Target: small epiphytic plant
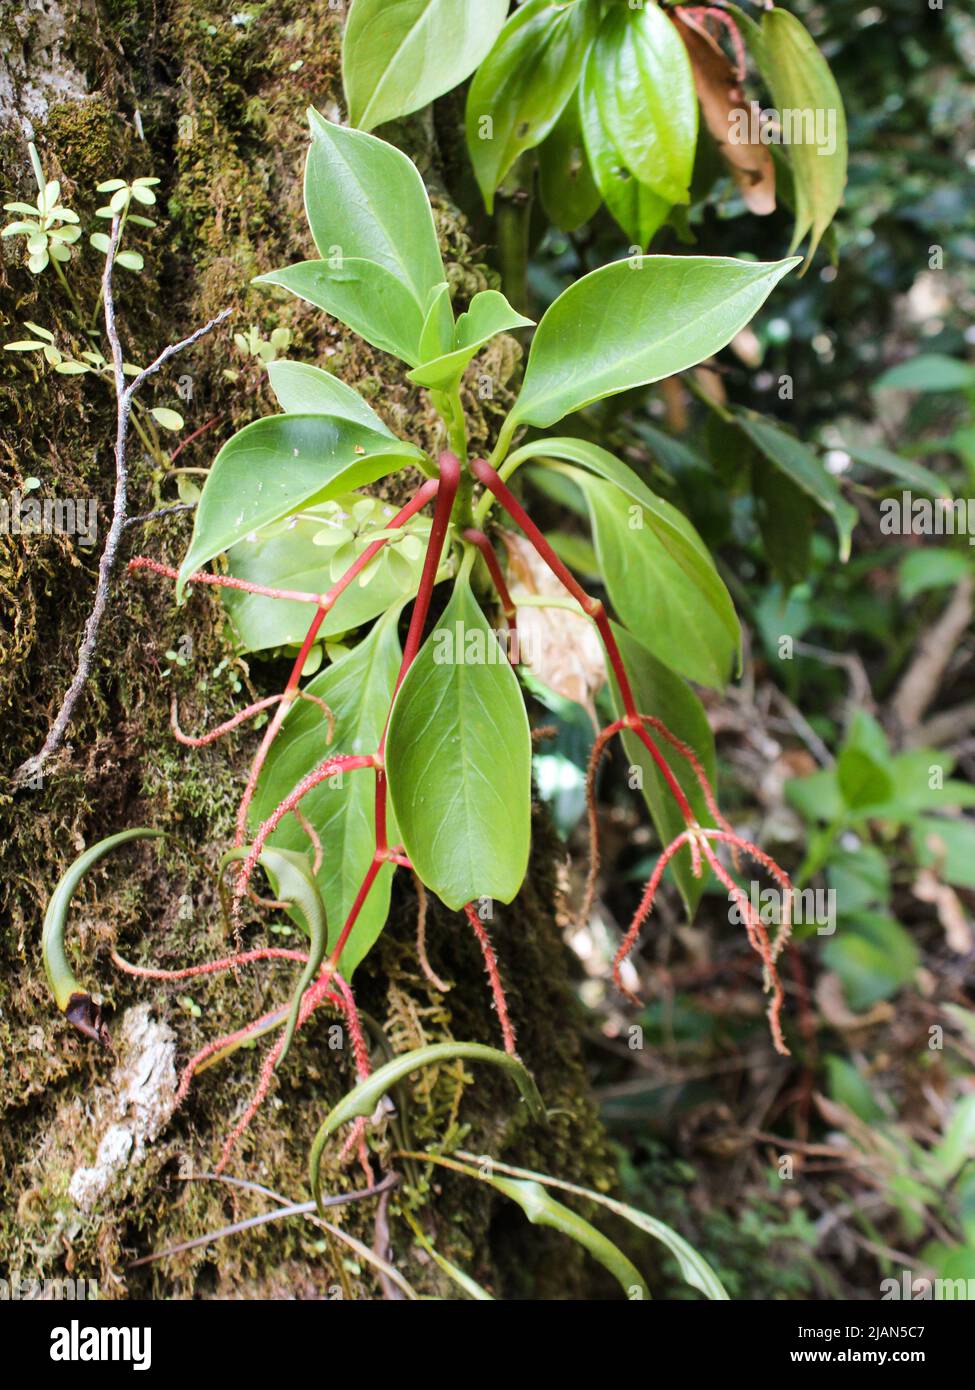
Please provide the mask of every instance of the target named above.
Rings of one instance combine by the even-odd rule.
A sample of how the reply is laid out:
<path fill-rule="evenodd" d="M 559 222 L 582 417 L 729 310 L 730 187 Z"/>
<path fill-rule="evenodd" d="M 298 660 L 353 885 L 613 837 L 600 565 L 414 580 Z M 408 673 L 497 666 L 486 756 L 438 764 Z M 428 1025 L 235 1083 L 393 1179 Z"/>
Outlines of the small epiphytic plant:
<path fill-rule="evenodd" d="M 121 245 L 127 226 L 154 227 L 154 222 L 132 207 L 155 205 L 157 178 L 148 176 L 126 181 L 117 177 L 98 184 L 97 191 L 111 196 L 95 215 L 109 222 L 109 230 L 91 233 L 90 246 L 105 256 L 99 294 L 89 313 L 80 303 L 62 269 L 81 233 L 78 215 L 59 204 L 60 183 L 46 180 L 34 144 L 28 150 L 39 192 L 36 208 L 20 203 L 5 204 L 7 210 L 34 216 L 7 225 L 1 235 L 25 234 L 29 270 L 38 275 L 50 261 L 67 296 L 75 323 L 72 343 L 60 342 L 49 329 L 28 320 L 24 325 L 31 336 L 4 344 L 4 350 L 19 353 L 36 352 L 58 375 L 97 377 L 111 386 L 116 399 L 115 488 L 112 519 L 100 561 L 94 601 L 86 623 L 73 678 L 40 750 L 14 772 L 15 785 L 36 784 L 48 759 L 61 747 L 88 679 L 123 532 L 130 519 L 127 514 L 128 482 L 127 448 L 130 425 L 151 457 L 164 468 L 170 462 L 159 441 L 158 430 L 180 431 L 184 422 L 179 412 L 167 406 L 143 407 L 136 394 L 170 359 L 205 336 L 230 313 L 228 309 L 180 342 L 168 346 L 145 368 L 126 359 L 118 332 L 113 271 L 118 264 L 137 274 L 145 267 L 141 252 Z M 95 322 L 101 309 L 104 322 L 104 339 L 100 339 Z"/>
<path fill-rule="evenodd" d="M 253 959 L 300 959 L 305 968 L 291 1004 L 212 1044 L 186 1068 L 181 1096 L 201 1061 L 278 1027 L 283 1030 L 267 1056 L 253 1103 L 226 1143 L 222 1165 L 263 1097 L 296 1029 L 325 1001 L 356 1017 L 349 980 L 386 923 L 394 869 L 407 868 L 448 907 L 463 912 L 482 950 L 506 1054 L 516 1055 L 515 1035 L 487 928 L 492 900 L 511 903 L 525 879 L 530 851 L 531 739 L 524 698 L 505 646 L 518 622 L 501 563 L 486 528 L 497 503 L 565 588 L 559 601 L 591 619 L 603 643 L 619 714 L 595 742 L 592 769 L 618 733 L 646 769 L 645 795 L 665 847 L 618 955 L 615 976 L 649 912 L 665 866 L 673 862 L 688 901 L 699 894 L 706 865 L 739 905 L 751 945 L 763 961 L 774 1044 L 784 1052 L 776 961 L 788 934 L 788 913 L 774 942 L 717 854 L 723 845 L 751 856 L 788 889 L 788 880 L 765 854 L 732 832 L 717 808 L 701 707 L 682 676 L 719 687 L 727 677 L 740 639 L 732 603 L 704 546 L 688 521 L 612 454 L 582 439 L 546 436 L 512 447 L 519 431 L 548 426 L 602 398 L 682 371 L 721 349 L 748 322 L 795 260 L 769 264 L 699 257 L 630 257 L 589 274 L 556 300 L 537 327 L 520 395 L 502 426 L 490 459 L 469 459 L 461 384 L 466 366 L 495 334 L 529 326 L 497 291 L 482 291 L 456 321 L 425 190 L 414 164 L 391 145 L 312 114 L 305 192 L 308 217 L 321 257 L 261 277 L 337 317 L 372 344 L 402 359 L 442 415 L 448 446 L 435 461 L 393 435 L 356 392 L 319 368 L 284 360 L 268 364 L 269 378 L 285 413 L 249 424 L 220 449 L 201 494 L 190 548 L 178 572 L 143 556 L 129 567 L 175 578 L 180 598 L 191 584 L 217 588 L 246 649 L 296 649 L 287 685 L 204 735 L 183 734 L 173 703 L 172 726 L 181 743 L 201 747 L 266 711 L 270 716 L 246 779 L 232 847 L 221 867 L 234 873 L 229 916 L 236 922 L 259 862 L 271 877 L 275 906 L 285 906 L 312 941 L 308 953 L 260 949 L 175 973 L 185 979 Z M 621 622 L 582 589 L 508 485 L 527 459 L 568 477 L 586 496 L 607 589 Z M 410 466 L 429 476 L 398 510 L 353 491 Z M 71 979 L 63 979 L 58 1002 L 99 1030 L 91 1002 Z M 432 634 L 425 635 L 435 586 L 449 581 L 452 593 Z M 494 631 L 482 606 L 493 589 L 504 617 Z M 336 658 L 304 685 L 325 644 Z M 402 650 L 397 622 L 410 600 L 414 602 Z"/>
<path fill-rule="evenodd" d="M 795 211 L 794 250 L 810 231 L 809 259 L 839 206 L 846 178 L 847 144 L 843 101 L 825 60 L 800 20 L 785 10 L 766 3 L 759 24 L 734 4 L 661 6 L 653 0 L 527 0 L 509 15 L 505 0 L 485 0 L 473 8 L 463 0 L 408 0 L 391 11 L 385 0 L 353 0 L 344 36 L 343 73 L 351 123 L 367 130 L 418 109 L 473 75 L 467 98 L 466 125 L 470 158 L 489 213 L 499 191 L 530 190 L 536 163 L 543 206 L 553 224 L 568 232 L 591 220 L 602 202 L 633 243 L 643 249 L 667 221 L 683 231 L 682 208 L 703 198 L 717 177 L 716 146 L 748 210 L 767 215 L 776 207 L 776 164 L 780 165 L 779 196 Z M 775 105 L 766 112 L 745 97 L 748 56 Z M 798 112 L 803 126 L 798 139 L 789 125 Z"/>

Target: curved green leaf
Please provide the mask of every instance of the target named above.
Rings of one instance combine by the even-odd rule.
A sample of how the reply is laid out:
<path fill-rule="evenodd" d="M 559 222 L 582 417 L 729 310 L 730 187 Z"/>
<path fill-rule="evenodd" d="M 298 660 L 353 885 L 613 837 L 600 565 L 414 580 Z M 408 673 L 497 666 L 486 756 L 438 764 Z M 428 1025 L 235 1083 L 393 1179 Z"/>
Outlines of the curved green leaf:
<path fill-rule="evenodd" d="M 422 881 L 455 911 L 481 896 L 510 902 L 520 889 L 527 868 L 530 845 L 531 779 L 531 739 L 523 697 L 506 655 L 475 600 L 466 577 L 457 580 L 450 603 L 407 674 L 393 706 L 387 744 L 386 765 L 390 796 L 407 854 Z"/>
<path fill-rule="evenodd" d="M 465 0 L 380 0 L 353 0 L 347 19 L 343 43 L 343 75 L 351 124 L 366 130 L 418 110 L 466 80 L 487 55 L 503 25 L 508 11 L 508 0 L 480 0 L 474 5 Z"/>
<path fill-rule="evenodd" d="M 494 193 L 520 154 L 536 146 L 550 133 L 577 84 L 586 53 L 595 33 L 596 8 L 584 0 L 529 0 L 512 14 L 487 58 L 482 63 L 469 89 L 466 113 L 467 142 L 475 174 L 489 212 L 493 211 Z"/>
<path fill-rule="evenodd" d="M 97 1040 L 103 1041 L 105 1037 L 101 1022 L 100 1006 L 76 979 L 66 958 L 64 944 L 67 915 L 73 895 L 83 878 L 95 864 L 118 847 L 138 839 L 162 838 L 166 832 L 149 828 L 133 828 L 108 837 L 85 850 L 65 871 L 51 895 L 45 914 L 42 932 L 42 955 L 46 976 L 58 1007 L 80 1031 Z"/>
<path fill-rule="evenodd" d="M 420 174 L 410 159 L 395 147 L 373 136 L 329 122 L 311 108 L 309 115 L 312 137 L 305 174 L 305 207 L 318 252 L 327 261 L 337 253 L 346 258 L 360 258 L 378 263 L 402 281 L 422 308 L 431 290 L 444 281 L 445 275 L 429 200 Z"/>
<path fill-rule="evenodd" d="M 317 876 L 329 923 L 329 946 L 333 948 L 374 854 L 374 777 L 367 772 L 351 772 L 319 784 L 303 800 L 301 810 L 321 840 L 324 855 Z M 374 626 L 367 637 L 351 651 L 316 675 L 303 689 L 327 703 L 335 719 L 334 747 L 350 755 L 375 752 L 383 733 L 402 654 L 396 628 L 401 605 L 394 605 Z M 267 756 L 252 803 L 251 822 L 253 827 L 265 820 L 291 789 L 327 755 L 325 714 L 316 704 L 304 700 L 295 702 Z M 380 934 L 388 916 L 393 866 L 382 866 L 341 955 L 340 970 L 348 980 Z M 308 850 L 308 837 L 293 817 L 287 817 L 274 831 L 269 842 L 276 847 L 297 851 Z M 393 816 L 386 827 L 393 844 L 399 836 Z"/>
<path fill-rule="evenodd" d="M 591 68 L 600 113 L 607 135 L 634 176 L 669 204 L 687 204 L 697 141 L 698 105 L 689 58 L 677 30 L 653 0 L 648 0 L 638 8 L 619 5 L 607 9 L 592 51 Z"/>
<path fill-rule="evenodd" d="M 795 258 L 769 263 L 694 256 L 639 256 L 605 266 L 575 281 L 546 311 L 535 335 L 520 396 L 504 428 L 509 433 L 518 424 L 549 425 L 601 398 L 681 372 L 719 351 L 754 316 L 776 284 L 799 260 Z"/>
<path fill-rule="evenodd" d="M 517 1057 L 481 1044 L 451 1041 L 427 1046 L 396 1056 L 354 1087 L 328 1114 L 316 1134 L 310 1154 L 310 1189 L 317 1203 L 320 1198 L 320 1157 L 328 1138 L 342 1125 L 355 1118 L 372 1116 L 381 1098 L 394 1086 L 422 1068 L 458 1059 L 489 1063 L 507 1071 L 515 1082 L 532 1119 L 539 1122 L 545 1119 L 545 1106 L 532 1075 Z"/>
<path fill-rule="evenodd" d="M 689 686 L 653 656 L 646 646 L 625 629 L 613 623 L 613 630 L 639 712 L 655 716 L 695 752 L 713 788 L 716 782 L 716 758 L 713 732 L 702 704 Z M 641 769 L 642 777 L 641 789 L 662 846 L 668 844 L 685 828 L 682 815 L 646 747 L 629 731 L 623 733 L 624 746 L 630 765 Z M 700 787 L 687 761 L 649 728 L 649 732 L 687 796 L 699 824 L 709 826 L 714 824 Z M 671 862 L 670 870 L 692 919 L 707 878 L 694 878 L 688 854 L 680 852 Z M 625 713 L 615 679 L 610 670 L 614 710 L 619 718 Z"/>
<path fill-rule="evenodd" d="M 582 132 L 578 102 L 572 98 L 567 104 L 554 128 L 539 149 L 539 190 L 545 212 L 554 225 L 567 232 L 573 231 L 593 218 L 600 205 L 601 196 L 588 161 Z"/>
<path fill-rule="evenodd" d="M 267 370 L 270 384 L 283 411 L 293 414 L 324 414 L 344 419 L 391 438 L 395 437 L 378 415 L 370 408 L 357 391 L 330 373 L 310 364 L 283 359 L 268 363 Z"/>
<path fill-rule="evenodd" d="M 293 414 L 265 418 L 245 427 L 222 447 L 210 471 L 197 508 L 191 544 L 180 570 L 176 593 L 179 597 L 190 574 L 249 534 L 306 506 L 367 484 L 422 458 L 419 449 L 351 421 L 331 416 Z"/>
<path fill-rule="evenodd" d="M 811 260 L 821 238 L 841 204 L 847 176 L 847 129 L 842 97 L 826 61 L 800 20 L 784 9 L 775 8 L 764 13 L 761 28 L 763 69 L 781 118 L 786 111 L 803 122 L 802 139 L 786 146 L 793 177 L 796 221 L 790 251 L 795 249 L 811 229 L 806 265 Z M 819 122 L 825 114 L 828 124 L 824 130 L 815 130 L 816 139 L 807 139 L 806 124 Z M 826 135 L 826 143 L 817 143 L 820 134 Z"/>
<path fill-rule="evenodd" d="M 421 360 L 420 341 L 423 325 L 423 314 L 411 290 L 389 269 L 375 261 L 337 255 L 331 260 L 304 261 L 255 278 L 254 283 L 280 286 L 336 318 L 372 345 L 413 365 Z"/>
<path fill-rule="evenodd" d="M 582 1246 L 615 1277 L 629 1298 L 650 1299 L 650 1291 L 642 1275 L 614 1243 L 578 1214 L 552 1197 L 539 1181 L 497 1177 L 489 1172 L 481 1175 L 483 1180 L 521 1207 L 530 1222 L 552 1228 L 568 1236 Z"/>
<path fill-rule="evenodd" d="M 623 1202 L 587 1188 L 535 1171 L 498 1163 L 497 1167 L 501 1171 L 587 1199 L 605 1207 L 664 1244 L 676 1258 L 685 1281 L 715 1301 L 728 1301 L 728 1295 L 717 1275 L 709 1264 L 686 1240 L 664 1223 Z M 461 1153 L 458 1157 L 474 1162 L 472 1154 Z"/>
<path fill-rule="evenodd" d="M 516 312 L 501 292 L 489 289 L 475 295 L 467 312 L 461 315 L 453 329 L 453 345 L 449 352 L 409 372 L 410 379 L 428 388 L 442 391 L 451 389 L 460 379 L 467 365 L 482 347 L 498 334 L 519 328 L 532 326 L 533 321 Z"/>

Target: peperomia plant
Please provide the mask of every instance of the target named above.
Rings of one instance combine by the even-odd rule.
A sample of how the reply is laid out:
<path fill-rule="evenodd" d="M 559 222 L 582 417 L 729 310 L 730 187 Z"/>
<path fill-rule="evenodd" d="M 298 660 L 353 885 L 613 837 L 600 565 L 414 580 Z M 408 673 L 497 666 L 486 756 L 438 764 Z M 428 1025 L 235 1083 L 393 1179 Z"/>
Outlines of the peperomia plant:
<path fill-rule="evenodd" d="M 686 206 L 704 198 L 720 167 L 718 151 L 747 209 L 761 215 L 774 211 L 778 195 L 795 213 L 792 250 L 811 232 L 810 259 L 841 202 L 847 167 L 846 124 L 840 91 L 813 39 L 795 15 L 768 3 L 757 23 L 734 4 L 662 6 L 653 0 L 527 0 L 508 15 L 505 0 L 470 6 L 463 0 L 353 0 L 345 34 L 342 65 L 351 122 L 366 130 L 416 110 L 471 76 L 465 116 L 468 150 L 488 211 L 512 177 L 522 189 L 531 185 L 531 168 L 517 170 L 523 156 L 537 162 L 541 199 L 550 221 L 565 232 L 577 229 L 604 204 L 634 245 L 644 248 L 667 221 L 687 237 Z M 775 107 L 764 111 L 744 96 L 748 56 Z"/>
<path fill-rule="evenodd" d="M 286 908 L 310 939 L 308 951 L 260 948 L 174 973 L 120 965 L 152 978 L 189 978 L 252 960 L 288 959 L 303 966 L 291 1003 L 210 1044 L 185 1068 L 181 1097 L 197 1067 L 275 1028 L 280 1031 L 266 1058 L 253 1102 L 226 1142 L 221 1167 L 259 1104 L 295 1033 L 319 1005 L 331 1004 L 348 1018 L 360 1081 L 370 1070 L 349 981 L 385 925 L 395 868 L 407 868 L 451 909 L 463 912 L 483 952 L 505 1051 L 516 1058 L 515 1036 L 487 927 L 491 900 L 510 903 L 523 885 L 530 856 L 532 742 L 524 695 L 509 655 L 519 618 L 491 535 L 499 507 L 564 587 L 553 600 L 590 618 L 602 641 L 618 715 L 597 738 L 591 771 L 617 734 L 645 774 L 641 785 L 665 847 L 616 959 L 616 983 L 669 863 L 692 904 L 709 869 L 739 906 L 750 943 L 763 962 L 774 1045 L 785 1052 L 776 961 L 788 937 L 788 910 L 774 941 L 719 857 L 721 846 L 753 857 L 790 893 L 789 880 L 761 850 L 737 836 L 720 813 L 713 790 L 714 751 L 703 710 L 685 678 L 720 688 L 730 673 L 740 641 L 735 610 L 705 546 L 686 519 L 613 454 L 580 438 L 533 434 L 605 397 L 679 373 L 719 351 L 749 321 L 796 259 L 765 263 L 716 258 L 632 256 L 586 275 L 551 305 L 535 331 L 521 389 L 488 459 L 470 458 L 461 384 L 467 364 L 494 335 L 530 326 L 496 290 L 481 292 L 455 317 L 427 194 L 416 168 L 403 153 L 373 136 L 331 123 L 312 110 L 304 201 L 319 257 L 260 277 L 305 299 L 405 363 L 410 380 L 426 388 L 443 421 L 446 446 L 436 459 L 395 436 L 355 391 L 319 367 L 275 360 L 266 368 L 283 413 L 249 424 L 220 449 L 201 494 L 190 547 L 178 571 L 141 556 L 129 567 L 170 576 L 181 599 L 191 585 L 213 585 L 224 599 L 244 650 L 297 649 L 285 687 L 198 738 L 181 732 L 174 701 L 173 730 L 184 745 L 207 744 L 256 715 L 271 712 L 245 783 L 232 846 L 220 866 L 232 872 L 227 917 L 236 921 L 259 863 L 270 878 L 276 908 Z M 515 473 L 528 460 L 576 484 L 589 506 L 596 548 L 617 621 L 580 586 L 510 487 Z M 99 1033 L 98 1011 L 67 969 L 61 939 L 74 879 L 52 899 L 45 936 L 48 970 L 61 1008 Z M 356 492 L 396 473 L 408 474 L 399 507 Z M 441 614 L 428 632 L 435 591 L 445 589 Z M 361 1147 L 365 1113 L 353 1107 Z M 401 647 L 400 617 L 412 606 Z M 323 646 L 334 658 L 317 672 Z M 420 477 L 409 498 L 408 469 Z"/>

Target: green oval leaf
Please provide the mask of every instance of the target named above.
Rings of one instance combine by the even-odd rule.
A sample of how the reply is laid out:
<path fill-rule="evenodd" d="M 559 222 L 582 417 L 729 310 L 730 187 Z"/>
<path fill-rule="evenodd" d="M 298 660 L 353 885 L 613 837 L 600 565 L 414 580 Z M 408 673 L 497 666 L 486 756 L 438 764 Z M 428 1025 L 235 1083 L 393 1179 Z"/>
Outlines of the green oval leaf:
<path fill-rule="evenodd" d="M 504 428 L 509 434 L 518 424 L 549 425 L 601 398 L 681 372 L 719 351 L 757 312 L 777 282 L 798 262 L 798 258 L 769 263 L 694 256 L 638 256 L 600 268 L 572 284 L 546 311 L 535 335 L 521 393 Z"/>
<path fill-rule="evenodd" d="M 320 1162 L 325 1143 L 336 1130 L 352 1119 L 371 1116 L 382 1097 L 394 1086 L 422 1068 L 457 1059 L 489 1063 L 508 1072 L 515 1082 L 532 1118 L 537 1121 L 545 1120 L 544 1104 L 532 1075 L 518 1058 L 493 1048 L 476 1043 L 444 1042 L 423 1047 L 397 1056 L 359 1083 L 329 1112 L 315 1136 L 310 1155 L 310 1188 L 317 1203 L 320 1197 Z"/>
<path fill-rule="evenodd" d="M 448 607 L 407 674 L 392 709 L 387 746 L 387 773 L 390 795 L 406 851 L 422 881 L 455 911 L 481 896 L 510 902 L 520 889 L 527 867 L 530 844 L 531 780 L 531 738 L 521 690 L 506 655 L 475 600 L 466 578 L 459 579 Z"/>
<path fill-rule="evenodd" d="M 365 485 L 423 457 L 415 447 L 332 415 L 294 415 L 268 417 L 245 427 L 223 446 L 211 468 L 197 509 L 191 543 L 180 570 L 176 593 L 180 595 L 190 574 L 252 532 L 302 508 L 351 489 Z"/>
<path fill-rule="evenodd" d="M 335 945 L 375 850 L 374 810 L 375 780 L 368 771 L 356 771 L 322 782 L 303 799 L 302 811 L 318 835 L 325 853 L 317 877 L 329 923 L 329 946 Z M 377 750 L 385 724 L 401 659 L 397 627 L 400 605 L 394 605 L 354 649 L 317 674 L 304 688 L 327 704 L 336 719 L 333 747 L 347 754 L 368 754 Z M 259 825 L 303 777 L 327 756 L 325 714 L 316 704 L 301 699 L 294 704 L 268 754 L 252 803 L 251 826 Z M 348 980 L 377 939 L 388 916 L 393 865 L 382 866 L 344 948 L 339 968 Z M 275 847 L 296 851 L 308 850 L 308 837 L 293 817 L 285 818 L 269 839 Z M 399 837 L 392 814 L 387 827 L 391 844 Z"/>
<path fill-rule="evenodd" d="M 420 109 L 467 79 L 486 57 L 504 23 L 508 9 L 508 0 L 421 0 L 353 0 L 346 24 L 342 51 L 343 75 L 351 124 L 367 130 Z"/>
<path fill-rule="evenodd" d="M 305 174 L 305 204 L 309 223 L 320 254 L 326 261 L 338 251 L 344 258 L 360 258 L 380 264 L 408 288 L 421 308 L 431 290 L 446 279 L 431 209 L 421 176 L 410 159 L 391 145 L 368 134 L 331 123 L 314 110 L 309 110 L 312 138 Z"/>
<path fill-rule="evenodd" d="M 574 231 L 592 218 L 600 207 L 601 196 L 588 161 L 581 125 L 578 102 L 571 98 L 553 129 L 539 149 L 539 190 L 544 209 L 551 222 L 565 232 Z"/>
<path fill-rule="evenodd" d="M 489 212 L 493 210 L 494 192 L 521 153 L 539 144 L 553 128 L 579 80 L 582 64 L 595 33 L 596 7 L 581 0 L 530 0 L 513 13 L 487 58 L 482 63 L 469 89 L 466 113 L 467 142 L 475 174 Z"/>
<path fill-rule="evenodd" d="M 793 177 L 796 221 L 790 251 L 795 249 L 811 229 L 806 265 L 811 260 L 821 238 L 841 204 L 847 176 L 847 129 L 842 97 L 826 61 L 800 20 L 784 9 L 775 8 L 764 13 L 761 26 L 763 67 L 781 121 L 787 112 L 802 136 L 785 145 Z"/>
<path fill-rule="evenodd" d="M 740 631 L 732 602 L 706 551 L 689 522 L 660 499 L 652 510 L 622 494 L 616 486 L 565 465 L 552 465 L 561 468 L 583 492 L 589 508 L 598 559 L 612 603 L 625 625 L 669 668 L 701 684 L 723 688 L 739 645 Z"/>
<path fill-rule="evenodd" d="M 702 704 L 688 685 L 653 656 L 646 646 L 625 629 L 613 623 L 613 629 L 639 712 L 655 716 L 695 752 L 713 788 L 716 783 L 716 758 L 713 732 Z M 623 734 L 624 749 L 631 765 L 642 769 L 641 790 L 662 845 L 667 845 L 685 828 L 682 815 L 646 747 L 631 731 Z M 687 761 L 649 728 L 649 732 L 690 801 L 699 825 L 714 825 L 700 786 Z M 671 861 L 670 870 L 692 919 L 707 878 L 694 878 L 688 854 L 681 853 Z M 622 717 L 624 710 L 615 679 L 610 671 L 615 716 Z"/>
<path fill-rule="evenodd" d="M 334 552 L 317 543 L 325 526 L 332 531 L 331 519 L 317 509 L 310 509 L 234 545 L 228 553 L 228 573 L 234 577 L 267 587 L 317 593 L 323 586 L 323 572 L 331 580 L 330 557 Z M 407 554 L 398 543 L 384 548 L 365 571 L 368 583 L 352 582 L 329 611 L 320 630 L 323 638 L 332 639 L 357 629 L 393 605 L 400 606 L 416 593 L 423 561 L 422 543 Z M 224 587 L 219 591 L 242 652 L 302 644 L 314 611 L 309 603 L 271 598 Z M 421 517 L 410 523 L 408 532 L 424 544 L 431 524 Z M 357 494 L 341 494 L 333 500 L 348 511 L 363 498 Z M 361 534 L 372 537 L 372 529 Z"/>
<path fill-rule="evenodd" d="M 420 361 L 420 340 L 424 317 L 415 296 L 397 275 L 378 262 L 335 254 L 331 261 L 319 260 L 301 262 L 255 278 L 254 283 L 280 286 L 336 318 L 372 345 L 413 365 Z"/>
<path fill-rule="evenodd" d="M 382 420 L 355 390 L 327 371 L 306 363 L 288 360 L 276 360 L 267 365 L 269 381 L 281 407 L 287 413 L 331 415 L 360 425 L 391 438 L 396 438 Z"/>
<path fill-rule="evenodd" d="M 592 53 L 590 64 L 599 110 L 609 140 L 615 145 L 632 174 L 668 204 L 687 204 L 697 141 L 698 105 L 689 58 L 676 29 L 653 0 L 648 0 L 638 8 L 611 6 L 605 14 Z"/>
<path fill-rule="evenodd" d="M 175 432 L 180 431 L 184 426 L 184 419 L 180 413 L 172 409 L 164 407 L 153 407 L 150 412 L 153 419 L 164 429 Z"/>

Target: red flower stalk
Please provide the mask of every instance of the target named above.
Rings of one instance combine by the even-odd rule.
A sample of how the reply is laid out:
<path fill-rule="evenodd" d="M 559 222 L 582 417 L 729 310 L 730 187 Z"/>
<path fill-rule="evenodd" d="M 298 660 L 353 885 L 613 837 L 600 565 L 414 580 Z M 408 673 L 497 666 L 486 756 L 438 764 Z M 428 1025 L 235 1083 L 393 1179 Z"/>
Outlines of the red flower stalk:
<path fill-rule="evenodd" d="M 515 1033 L 510 1018 L 498 969 L 496 957 L 487 932 L 472 903 L 470 903 L 465 906 L 464 911 L 480 946 L 502 1034 L 505 1051 L 512 1056 L 517 1056 Z"/>
<path fill-rule="evenodd" d="M 709 781 L 695 752 L 656 718 L 640 713 L 608 618 L 602 603 L 585 592 L 497 473 L 486 461 L 474 460 L 471 471 L 490 490 L 556 576 L 597 625 L 626 712 L 596 738 L 587 773 L 587 800 L 592 851 L 585 895 L 586 911 L 590 907 L 598 865 L 598 830 L 594 794 L 596 772 L 609 741 L 616 734 L 629 729 L 647 748 L 684 818 L 686 829 L 663 850 L 614 962 L 613 975 L 619 989 L 634 1002 L 640 1002 L 622 985 L 620 966 L 635 944 L 641 925 L 650 912 L 666 865 L 685 843 L 689 846 L 695 877 L 701 874 L 701 854 L 740 907 L 750 943 L 763 960 L 766 989 L 773 994 L 768 1013 L 774 1045 L 779 1052 L 788 1053 L 781 1030 L 782 987 L 774 963 L 786 940 L 791 919 L 791 885 L 788 878 L 769 856 L 735 834 L 720 810 Z M 737 868 L 739 849 L 763 865 L 787 892 L 784 925 L 774 948 L 746 896 L 722 866 L 708 840 L 720 839 L 730 844 Z M 702 829 L 687 798 L 663 754 L 646 731 L 648 724 L 688 763 L 718 829 Z"/>

